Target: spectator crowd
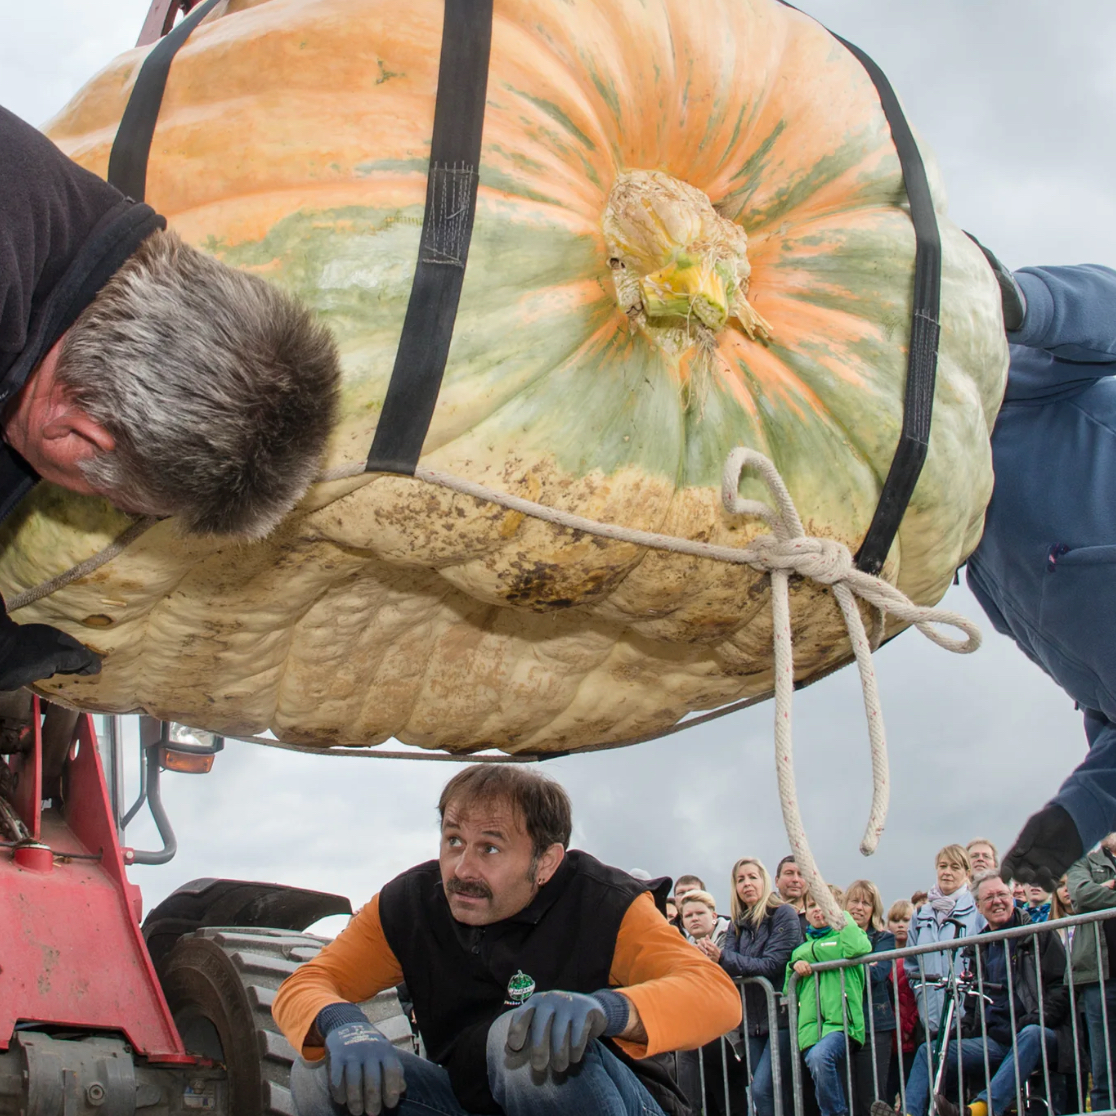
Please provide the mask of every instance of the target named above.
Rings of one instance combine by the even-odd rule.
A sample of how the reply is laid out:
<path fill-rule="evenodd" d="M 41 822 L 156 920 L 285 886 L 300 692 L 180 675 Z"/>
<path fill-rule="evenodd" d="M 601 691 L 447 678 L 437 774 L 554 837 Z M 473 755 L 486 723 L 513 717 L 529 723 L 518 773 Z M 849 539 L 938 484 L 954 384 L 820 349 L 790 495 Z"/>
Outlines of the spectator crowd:
<path fill-rule="evenodd" d="M 844 913 L 844 927 L 832 928 L 791 855 L 779 861 L 773 879 L 759 858 L 742 857 L 731 870 L 728 914 L 719 913 L 714 897 L 697 875 L 680 875 L 667 902 L 667 916 L 688 941 L 735 978 L 764 978 L 779 995 L 770 997 L 762 983 L 744 982 L 741 1028 L 702 1050 L 677 1053 L 678 1081 L 696 1108 L 712 1116 L 775 1115 L 777 1088 L 784 1116 L 793 1112 L 791 1057 L 796 1044 L 807 1113 L 831 1116 L 1001 1116 L 1033 1098 L 1048 1115 L 1116 1109 L 1110 1077 L 1116 1058 L 1116 993 L 1109 981 L 1109 957 L 1116 948 L 1116 918 L 1030 934 L 982 939 L 985 935 L 1116 907 L 1116 833 L 1072 866 L 1053 893 L 1000 879 L 997 848 L 985 838 L 943 847 L 934 859 L 935 885 L 885 906 L 879 889 L 866 878 L 830 890 Z M 949 942 L 973 937 L 965 947 L 872 961 L 870 955 Z M 816 971 L 821 962 L 859 958 L 861 963 Z M 788 996 L 794 998 L 797 1044 L 791 1042 Z"/>

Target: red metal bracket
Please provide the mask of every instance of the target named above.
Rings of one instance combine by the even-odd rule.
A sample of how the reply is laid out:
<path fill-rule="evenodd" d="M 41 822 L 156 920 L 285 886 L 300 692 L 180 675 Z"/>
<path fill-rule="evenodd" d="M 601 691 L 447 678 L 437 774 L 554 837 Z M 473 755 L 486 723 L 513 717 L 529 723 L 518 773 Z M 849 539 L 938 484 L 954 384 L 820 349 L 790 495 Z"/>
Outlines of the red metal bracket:
<path fill-rule="evenodd" d="M 153 0 L 142 26 L 136 47 L 145 46 L 155 42 L 170 31 L 180 10 L 186 15 L 200 0 Z"/>
<path fill-rule="evenodd" d="M 14 782 L 11 798 L 12 805 L 34 840 L 40 840 L 42 788 L 42 719 L 40 713 L 40 700 L 36 695 L 32 702 L 32 725 L 34 745 L 31 751 L 13 755 L 9 758 L 8 765 L 12 773 Z"/>
<path fill-rule="evenodd" d="M 54 854 L 17 857 L 19 850 L 0 849 L 0 909 L 7 913 L 0 951 L 0 1049 L 7 1049 L 17 1022 L 44 1023 L 71 1028 L 122 1031 L 137 1052 L 156 1062 L 188 1063 L 196 1060 L 186 1053 L 164 997 L 140 931 L 135 889 L 126 877 L 91 718 L 81 716 L 64 770 L 62 802 L 44 811 L 36 795 L 41 794 L 42 741 L 38 698 L 33 706 L 35 749 L 12 766 L 21 774 L 15 794 L 20 815 L 38 840 Z"/>

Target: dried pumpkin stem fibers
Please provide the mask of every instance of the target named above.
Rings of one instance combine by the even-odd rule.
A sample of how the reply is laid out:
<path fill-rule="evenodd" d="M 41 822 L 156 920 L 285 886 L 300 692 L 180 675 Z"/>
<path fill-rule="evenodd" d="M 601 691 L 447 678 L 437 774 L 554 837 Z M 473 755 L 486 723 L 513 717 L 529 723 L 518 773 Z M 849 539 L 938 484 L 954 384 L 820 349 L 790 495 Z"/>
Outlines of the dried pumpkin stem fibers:
<path fill-rule="evenodd" d="M 831 587 L 842 614 L 859 671 L 868 726 L 873 783 L 871 807 L 860 849 L 865 856 L 875 851 L 886 820 L 889 787 L 886 739 L 872 656 L 873 649 L 855 598 L 859 598 L 878 610 L 881 623 L 887 614 L 915 627 L 935 644 L 955 653 L 970 653 L 980 648 L 980 629 L 969 619 L 952 611 L 916 605 L 892 584 L 857 569 L 847 546 L 834 540 L 807 536 L 787 487 L 771 460 L 754 449 L 739 446 L 728 455 L 722 475 L 722 502 L 728 513 L 762 518 L 772 530 L 742 547 L 728 547 L 596 521 L 517 497 L 453 475 L 417 466 L 414 479 L 513 510 L 563 528 L 649 548 L 748 566 L 770 574 L 774 640 L 776 768 L 784 822 L 792 851 L 813 895 L 819 897 L 830 925 L 840 928 L 844 919 L 816 867 L 798 808 L 793 761 L 792 710 L 794 675 L 788 580 L 792 573 Z M 110 561 L 156 521 L 146 518 L 135 523 L 109 547 L 61 575 L 11 598 L 8 611 L 14 612 L 88 574 Z M 746 468 L 762 476 L 775 505 L 739 497 L 740 478 Z M 328 470 L 318 478 L 322 483 L 361 476 L 366 470 L 363 462 Z M 955 627 L 965 638 L 950 637 L 936 626 Z"/>

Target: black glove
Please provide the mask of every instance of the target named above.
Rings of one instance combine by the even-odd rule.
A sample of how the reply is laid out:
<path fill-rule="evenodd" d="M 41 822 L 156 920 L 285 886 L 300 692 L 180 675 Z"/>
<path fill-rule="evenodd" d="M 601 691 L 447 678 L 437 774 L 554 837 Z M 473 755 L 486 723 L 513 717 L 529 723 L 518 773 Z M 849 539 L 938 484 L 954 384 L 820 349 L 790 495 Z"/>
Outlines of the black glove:
<path fill-rule="evenodd" d="M 325 1047 L 331 1094 L 336 1104 L 345 1105 L 353 1116 L 378 1116 L 384 1108 L 396 1108 L 405 1089 L 404 1068 L 398 1053 L 386 1036 L 370 1023 L 353 1021 L 341 1024 L 325 1034 Z"/>
<path fill-rule="evenodd" d="M 58 673 L 88 675 L 100 673 L 101 661 L 97 654 L 66 633 L 44 624 L 18 625 L 4 612 L 0 616 L 0 691 L 15 690 Z"/>
<path fill-rule="evenodd" d="M 1027 307 L 1025 295 L 1009 269 L 988 249 L 970 233 L 965 233 L 983 253 L 992 269 L 1000 288 L 1004 326 L 1007 333 L 1019 330 L 1023 324 Z"/>
<path fill-rule="evenodd" d="M 1046 891 L 1053 892 L 1068 868 L 1083 855 L 1082 843 L 1075 824 L 1066 809 L 1051 802 L 1029 818 L 1002 863 L 1000 875 L 1005 882 L 1015 881 L 1027 884 L 1037 884 Z"/>
<path fill-rule="evenodd" d="M 605 1008 L 596 996 L 562 991 L 545 991 L 534 994 L 527 1003 L 514 1010 L 506 1037 L 509 1050 L 519 1053 L 527 1044 L 532 1068 L 540 1072 L 550 1067 L 556 1073 L 566 1072 L 569 1066 L 580 1062 L 590 1041 L 606 1033 L 610 1021 Z"/>

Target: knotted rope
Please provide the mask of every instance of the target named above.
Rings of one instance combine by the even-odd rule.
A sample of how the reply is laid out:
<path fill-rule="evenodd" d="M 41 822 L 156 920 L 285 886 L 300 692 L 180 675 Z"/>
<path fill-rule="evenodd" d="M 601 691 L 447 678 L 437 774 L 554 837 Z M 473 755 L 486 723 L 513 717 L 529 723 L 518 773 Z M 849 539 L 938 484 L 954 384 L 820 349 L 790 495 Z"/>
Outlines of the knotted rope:
<path fill-rule="evenodd" d="M 759 536 L 744 547 L 729 547 L 604 523 L 508 494 L 463 478 L 418 466 L 414 478 L 575 531 L 648 548 L 751 567 L 770 574 L 774 650 L 776 767 L 782 813 L 792 851 L 812 894 L 818 897 L 830 925 L 840 927 L 845 920 L 816 867 L 798 808 L 793 759 L 792 714 L 794 674 L 788 579 L 794 574 L 831 588 L 840 609 L 860 675 L 868 727 L 873 783 L 871 809 L 859 850 L 866 856 L 874 852 L 885 824 L 889 792 L 886 740 L 869 639 L 855 598 L 860 598 L 879 612 L 880 632 L 887 613 L 913 626 L 939 646 L 957 653 L 971 653 L 980 646 L 980 631 L 969 619 L 951 611 L 915 605 L 894 585 L 857 569 L 848 547 L 834 540 L 807 536 L 789 492 L 773 463 L 760 452 L 739 446 L 728 455 L 722 477 L 722 503 L 730 514 L 759 517 L 769 525 L 772 533 Z M 154 523 L 151 519 L 137 521 L 108 548 L 56 578 L 10 599 L 9 612 L 22 608 L 105 565 Z M 743 470 L 754 469 L 765 482 L 775 506 L 738 496 Z M 324 471 L 319 483 L 361 476 L 366 470 L 363 462 Z M 938 631 L 936 624 L 952 627 L 965 634 L 962 640 Z"/>

